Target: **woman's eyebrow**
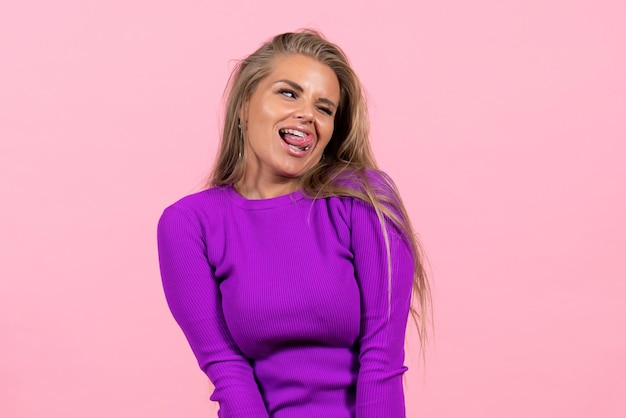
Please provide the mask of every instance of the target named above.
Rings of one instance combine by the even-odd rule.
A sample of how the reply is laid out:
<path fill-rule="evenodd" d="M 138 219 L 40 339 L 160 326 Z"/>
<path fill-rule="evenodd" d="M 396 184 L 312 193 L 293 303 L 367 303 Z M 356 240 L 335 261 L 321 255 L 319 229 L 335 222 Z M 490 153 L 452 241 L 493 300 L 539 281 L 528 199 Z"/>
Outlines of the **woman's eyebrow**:
<path fill-rule="evenodd" d="M 272 84 L 283 83 L 285 83 L 289 85 L 295 90 L 301 93 L 305 92 L 304 91 L 303 87 L 296 83 L 296 82 L 286 79 L 281 79 L 276 81 Z M 334 102 L 329 99 L 325 98 L 320 98 L 317 100 L 335 108 L 337 108 L 337 106 Z"/>
<path fill-rule="evenodd" d="M 294 89 L 300 92 L 300 93 L 304 92 L 304 89 L 298 84 L 290 80 L 286 79 L 282 79 L 275 81 L 274 84 L 280 83 L 282 82 L 288 84 Z"/>

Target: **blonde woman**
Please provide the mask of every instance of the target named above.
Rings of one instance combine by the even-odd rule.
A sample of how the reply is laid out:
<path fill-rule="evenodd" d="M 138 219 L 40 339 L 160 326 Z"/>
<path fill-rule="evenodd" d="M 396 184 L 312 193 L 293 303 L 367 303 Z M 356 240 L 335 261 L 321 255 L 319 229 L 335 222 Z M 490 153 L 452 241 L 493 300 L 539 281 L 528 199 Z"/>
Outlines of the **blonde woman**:
<path fill-rule="evenodd" d="M 413 294 L 413 311 L 423 345 L 429 292 L 419 249 L 403 205 L 390 179 L 377 169 L 369 144 L 367 111 L 361 85 L 342 50 L 312 30 L 278 35 L 240 62 L 230 79 L 221 145 L 208 189 L 179 200 L 164 211 L 158 226 L 159 257 L 164 290 L 171 312 L 182 329 L 200 365 L 215 387 L 211 399 L 219 403 L 219 417 L 272 418 L 315 417 L 399 418 L 406 416 L 402 383 L 405 331 Z"/>

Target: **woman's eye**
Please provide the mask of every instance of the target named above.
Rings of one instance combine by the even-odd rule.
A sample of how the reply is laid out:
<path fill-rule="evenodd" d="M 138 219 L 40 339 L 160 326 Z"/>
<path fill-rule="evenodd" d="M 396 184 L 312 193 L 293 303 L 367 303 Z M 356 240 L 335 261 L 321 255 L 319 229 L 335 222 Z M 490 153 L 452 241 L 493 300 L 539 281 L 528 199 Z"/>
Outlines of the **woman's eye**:
<path fill-rule="evenodd" d="M 323 112 L 330 116 L 334 115 L 333 114 L 332 110 L 330 108 L 324 107 L 322 107 L 318 108 Z"/>
<path fill-rule="evenodd" d="M 295 98 L 296 96 L 295 92 L 294 92 L 291 90 L 286 89 L 282 89 L 278 92 L 281 94 L 287 97 L 291 98 Z"/>

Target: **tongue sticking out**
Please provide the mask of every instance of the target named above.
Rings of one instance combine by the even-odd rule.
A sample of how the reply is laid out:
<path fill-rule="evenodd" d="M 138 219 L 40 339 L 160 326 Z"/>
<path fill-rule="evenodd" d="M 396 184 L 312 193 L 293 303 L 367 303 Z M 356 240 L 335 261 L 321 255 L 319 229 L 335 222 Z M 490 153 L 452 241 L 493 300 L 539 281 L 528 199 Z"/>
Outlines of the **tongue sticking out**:
<path fill-rule="evenodd" d="M 295 145 L 300 145 L 304 143 L 307 139 L 307 137 L 300 137 L 300 136 L 288 133 L 284 133 L 282 136 L 284 140 L 290 144 Z"/>
<path fill-rule="evenodd" d="M 301 136 L 287 131 L 281 130 L 279 133 L 284 142 L 288 144 L 291 148 L 297 151 L 304 151 L 308 150 L 311 146 L 312 142 L 312 135 Z"/>

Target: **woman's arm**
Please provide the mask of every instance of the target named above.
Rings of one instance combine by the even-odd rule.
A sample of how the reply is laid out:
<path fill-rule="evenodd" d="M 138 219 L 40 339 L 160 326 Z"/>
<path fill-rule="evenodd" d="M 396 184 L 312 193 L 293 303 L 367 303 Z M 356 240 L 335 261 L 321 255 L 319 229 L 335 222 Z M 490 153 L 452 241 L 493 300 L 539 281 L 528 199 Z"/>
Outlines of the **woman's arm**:
<path fill-rule="evenodd" d="M 353 199 L 352 208 L 352 247 L 356 277 L 360 288 L 362 309 L 359 359 L 360 367 L 357 379 L 356 410 L 356 418 L 405 418 L 405 409 L 402 376 L 407 369 L 404 365 L 404 346 L 406 327 L 410 304 L 414 267 L 414 262 L 409 243 L 404 238 L 401 232 L 386 218 L 391 258 L 391 284 L 389 288 L 387 254 L 385 242 L 380 223 L 372 205 L 357 199 Z"/>
<path fill-rule="evenodd" d="M 171 206 L 165 210 L 158 224 L 158 245 L 161 274 L 166 298 L 172 314 L 184 333 L 199 363 L 200 367 L 208 376 L 215 388 L 210 400 L 219 402 L 220 407 L 218 415 L 223 418 L 269 418 L 249 362 L 234 343 L 223 317 L 220 291 L 207 257 L 207 253 L 201 226 L 196 216 L 184 207 Z"/>

